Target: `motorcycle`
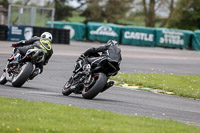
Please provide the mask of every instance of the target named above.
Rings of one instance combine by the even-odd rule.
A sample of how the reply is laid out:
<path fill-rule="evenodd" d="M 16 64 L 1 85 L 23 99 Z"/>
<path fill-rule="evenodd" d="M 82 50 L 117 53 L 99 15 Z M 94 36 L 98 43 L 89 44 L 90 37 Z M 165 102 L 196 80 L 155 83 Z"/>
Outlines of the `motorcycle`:
<path fill-rule="evenodd" d="M 44 61 L 44 57 L 45 53 L 42 49 L 29 49 L 23 57 L 21 55 L 17 62 L 15 61 L 8 61 L 6 66 L 0 78 L 0 84 L 4 85 L 5 84 L 8 82 L 11 82 L 13 87 L 21 87 L 27 80 L 31 80 L 36 76 L 34 73 L 34 72 L 36 68 L 35 64 L 39 63 L 43 61 Z M 14 48 L 13 50 L 13 55 L 14 53 Z"/>
<path fill-rule="evenodd" d="M 65 84 L 62 90 L 62 94 L 66 96 L 70 95 L 72 93 L 78 94 L 82 94 L 82 97 L 86 99 L 92 99 L 98 95 L 98 94 L 103 92 L 115 84 L 114 83 L 113 81 L 109 81 L 108 83 L 108 79 L 112 76 L 116 75 L 120 68 L 119 67 L 120 62 L 118 61 L 113 60 L 108 57 L 99 57 L 98 59 L 94 57 L 95 58 L 83 57 L 79 57 L 79 58 L 76 63 L 74 73 L 70 78 Z"/>

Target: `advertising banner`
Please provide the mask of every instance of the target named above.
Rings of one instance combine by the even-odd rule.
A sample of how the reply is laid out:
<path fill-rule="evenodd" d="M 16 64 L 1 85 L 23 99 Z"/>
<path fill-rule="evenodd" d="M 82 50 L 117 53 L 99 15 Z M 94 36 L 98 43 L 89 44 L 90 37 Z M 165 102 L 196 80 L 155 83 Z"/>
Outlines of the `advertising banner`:
<path fill-rule="evenodd" d="M 85 29 L 85 24 L 81 23 L 77 23 L 67 22 L 54 21 L 54 25 L 53 23 L 54 28 L 61 28 L 70 30 L 70 40 L 72 40 L 83 41 L 85 37 L 86 27 Z M 47 23 L 48 28 L 49 27 L 51 26 L 51 22 L 49 20 Z"/>
<path fill-rule="evenodd" d="M 87 39 L 91 41 L 95 41 L 106 42 L 111 39 L 114 39 L 118 41 L 119 43 L 120 39 L 120 36 L 121 26 L 113 24 L 105 24 L 92 22 L 88 22 L 90 23 L 87 23 Z"/>
<path fill-rule="evenodd" d="M 192 38 L 192 47 L 191 45 L 192 49 L 199 51 L 200 51 L 200 30 L 195 30 Z"/>
<path fill-rule="evenodd" d="M 124 26 L 126 27 L 122 28 L 122 44 L 130 45 L 145 46 L 154 47 L 155 45 L 155 30 L 152 28 L 137 27 L 129 26 Z"/>
<path fill-rule="evenodd" d="M 183 49 L 190 45 L 191 41 L 192 33 L 193 35 L 192 31 L 186 30 L 175 30 L 162 28 L 161 30 L 161 28 L 157 28 L 156 31 L 156 46 L 169 47 L 179 48 L 183 48 Z"/>
<path fill-rule="evenodd" d="M 24 26 L 14 26 L 10 25 L 9 27 L 8 25 L 8 41 L 17 41 L 15 42 L 22 40 L 27 40 L 32 38 L 33 36 L 33 29 L 32 27 Z"/>

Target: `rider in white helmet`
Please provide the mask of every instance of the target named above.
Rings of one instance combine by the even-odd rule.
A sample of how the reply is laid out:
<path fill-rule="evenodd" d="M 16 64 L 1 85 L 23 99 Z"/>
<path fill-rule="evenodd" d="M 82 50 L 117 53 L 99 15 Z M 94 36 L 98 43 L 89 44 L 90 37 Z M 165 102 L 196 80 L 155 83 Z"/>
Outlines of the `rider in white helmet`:
<path fill-rule="evenodd" d="M 20 56 L 24 56 L 29 49 L 40 48 L 38 49 L 43 49 L 45 52 L 45 61 L 38 64 L 36 64 L 37 69 L 36 67 L 33 78 L 38 74 L 41 74 L 43 70 L 43 65 L 46 65 L 48 62 L 53 53 L 53 50 L 51 44 L 53 38 L 50 32 L 45 32 L 41 34 L 41 37 L 34 36 L 34 37 L 28 40 L 23 40 L 18 42 L 14 44 L 11 46 L 15 48 L 12 56 L 8 60 L 10 61 L 17 62 Z"/>

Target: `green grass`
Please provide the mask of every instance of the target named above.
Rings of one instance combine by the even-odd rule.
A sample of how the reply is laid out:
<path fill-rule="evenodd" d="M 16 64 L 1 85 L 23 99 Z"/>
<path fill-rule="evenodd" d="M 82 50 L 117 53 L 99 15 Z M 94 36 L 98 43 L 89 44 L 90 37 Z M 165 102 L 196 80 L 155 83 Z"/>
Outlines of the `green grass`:
<path fill-rule="evenodd" d="M 76 22 L 83 23 L 86 19 L 84 17 L 78 16 L 74 16 L 67 19 L 69 20 L 67 21 L 72 22 Z"/>
<path fill-rule="evenodd" d="M 134 133 L 195 133 L 200 132 L 200 128 L 193 126 L 177 122 L 170 120 L 157 120 L 152 118 L 146 117 L 133 116 L 123 115 L 106 111 L 97 110 L 93 109 L 85 109 L 72 106 L 57 105 L 49 103 L 41 102 L 35 102 L 27 101 L 16 99 L 6 98 L 0 97 L 0 132 L 3 133 L 47 133 L 67 133 L 65 132 L 74 133 Z"/>
<path fill-rule="evenodd" d="M 49 17 L 47 13 L 48 12 L 44 12 L 44 15 L 41 14 L 43 13 L 37 12 L 35 18 L 36 16 L 35 21 L 35 26 L 45 26 L 47 21 L 50 21 L 51 19 L 50 15 Z M 30 16 L 31 17 L 29 12 L 24 12 L 21 16 L 20 21 L 20 25 L 30 25 L 31 21 L 31 20 Z M 12 12 L 11 17 L 11 21 L 10 19 L 11 24 L 16 25 L 18 24 L 18 17 L 19 13 L 17 12 Z"/>
<path fill-rule="evenodd" d="M 73 15 L 74 16 L 65 18 L 70 22 L 77 22 L 82 23 L 87 19 L 85 17 L 81 16 L 81 12 L 75 11 L 73 11 Z"/>
<path fill-rule="evenodd" d="M 143 87 L 147 87 L 155 89 L 160 89 L 165 91 L 172 92 L 176 95 L 186 97 L 196 98 L 200 99 L 200 76 L 198 75 L 180 75 L 162 74 L 151 73 L 149 74 L 128 74 L 120 73 L 116 76 L 111 78 L 111 79 L 116 81 L 118 86 L 120 86 L 125 83 L 129 85 L 137 85 Z"/>

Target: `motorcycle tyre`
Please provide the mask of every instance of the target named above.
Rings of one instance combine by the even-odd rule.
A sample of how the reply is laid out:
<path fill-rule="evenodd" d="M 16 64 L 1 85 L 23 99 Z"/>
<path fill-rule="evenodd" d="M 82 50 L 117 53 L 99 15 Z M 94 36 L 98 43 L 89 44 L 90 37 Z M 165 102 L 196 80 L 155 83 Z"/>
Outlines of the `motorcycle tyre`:
<path fill-rule="evenodd" d="M 3 85 L 6 83 L 7 83 L 6 76 L 6 72 L 3 72 L 0 78 L 0 84 Z"/>
<path fill-rule="evenodd" d="M 69 96 L 72 92 L 72 90 L 70 90 L 70 87 L 66 88 L 65 86 L 67 86 L 65 85 L 69 83 L 67 82 L 64 86 L 62 90 L 62 94 L 65 96 Z"/>
<path fill-rule="evenodd" d="M 98 78 L 93 86 L 87 91 L 86 92 L 84 91 L 85 89 L 82 91 L 82 94 L 83 98 L 88 99 L 92 99 L 98 95 L 99 93 L 99 91 L 100 93 L 106 84 L 107 82 L 107 76 L 103 73 L 98 73 L 99 77 L 98 75 Z"/>
<path fill-rule="evenodd" d="M 21 67 L 24 67 L 22 71 L 21 69 L 21 72 L 16 76 L 18 77 L 13 77 L 12 84 L 13 87 L 20 87 L 25 83 L 32 73 L 33 69 L 33 64 L 31 62 L 27 62 Z"/>

